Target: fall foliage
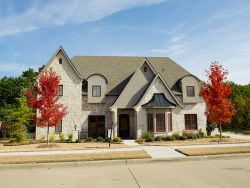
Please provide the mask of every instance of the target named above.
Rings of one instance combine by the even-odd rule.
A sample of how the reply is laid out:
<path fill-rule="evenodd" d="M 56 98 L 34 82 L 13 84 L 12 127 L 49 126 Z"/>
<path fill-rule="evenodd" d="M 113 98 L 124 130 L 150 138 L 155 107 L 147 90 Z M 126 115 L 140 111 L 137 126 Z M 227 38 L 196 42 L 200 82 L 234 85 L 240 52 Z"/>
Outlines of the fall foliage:
<path fill-rule="evenodd" d="M 207 105 L 207 111 L 205 112 L 208 118 L 208 121 L 215 124 L 219 124 L 220 126 L 220 134 L 221 132 L 221 123 L 231 122 L 232 116 L 234 115 L 235 111 L 234 105 L 229 98 L 228 98 L 231 92 L 231 89 L 229 83 L 227 83 L 227 79 L 228 71 L 224 69 L 222 65 L 221 65 L 217 62 L 212 62 L 211 67 L 210 65 L 209 71 L 207 71 L 208 80 L 205 84 L 201 89 L 200 95 L 203 97 Z"/>
<path fill-rule="evenodd" d="M 28 102 L 30 106 L 37 110 L 37 115 L 33 117 L 38 127 L 47 127 L 47 142 L 48 144 L 49 127 L 54 127 L 58 125 L 63 117 L 67 114 L 67 109 L 63 104 L 59 104 L 58 101 L 59 98 L 58 93 L 58 88 L 60 80 L 60 77 L 50 68 L 49 70 L 44 72 L 39 76 L 38 80 L 38 84 L 33 87 L 34 93 L 34 95 L 30 89 L 26 89 L 26 94 L 28 98 Z"/>

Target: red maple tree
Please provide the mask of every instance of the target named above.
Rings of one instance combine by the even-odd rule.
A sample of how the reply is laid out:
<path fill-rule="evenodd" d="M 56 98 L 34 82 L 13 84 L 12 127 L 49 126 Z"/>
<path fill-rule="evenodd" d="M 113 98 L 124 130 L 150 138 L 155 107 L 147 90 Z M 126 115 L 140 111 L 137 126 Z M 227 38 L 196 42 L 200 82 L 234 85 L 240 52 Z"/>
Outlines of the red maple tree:
<path fill-rule="evenodd" d="M 228 71 L 224 69 L 222 65 L 221 65 L 217 62 L 213 62 L 210 66 L 209 71 L 205 71 L 207 72 L 208 80 L 204 86 L 201 89 L 200 95 L 202 96 L 206 103 L 207 107 L 206 114 L 209 122 L 210 122 L 217 125 L 219 124 L 220 134 L 220 142 L 222 139 L 222 130 L 221 123 L 231 122 L 232 117 L 235 113 L 235 109 L 233 104 L 229 98 L 228 98 L 231 92 L 231 89 L 229 83 L 227 83 L 227 79 Z"/>
<path fill-rule="evenodd" d="M 49 143 L 49 127 L 54 127 L 58 125 L 63 117 L 67 114 L 67 109 L 63 104 L 59 104 L 58 101 L 59 97 L 58 93 L 58 89 L 60 80 L 60 78 L 50 67 L 50 69 L 41 74 L 38 78 L 38 84 L 33 86 L 33 88 L 34 92 L 33 92 L 29 89 L 26 90 L 26 95 L 28 99 L 28 104 L 37 111 L 37 114 L 33 117 L 36 122 L 37 127 L 47 127 L 47 146 Z"/>

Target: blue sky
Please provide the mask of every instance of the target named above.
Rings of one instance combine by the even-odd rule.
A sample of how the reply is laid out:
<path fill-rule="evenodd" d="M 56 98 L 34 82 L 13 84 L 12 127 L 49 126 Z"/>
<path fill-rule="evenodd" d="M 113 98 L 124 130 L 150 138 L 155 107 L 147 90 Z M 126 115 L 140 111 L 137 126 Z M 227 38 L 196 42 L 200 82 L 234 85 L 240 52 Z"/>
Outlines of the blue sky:
<path fill-rule="evenodd" d="M 47 62 L 58 46 L 62 45 L 70 57 L 77 55 L 118 55 L 141 56 L 168 56 L 192 73 L 205 80 L 205 71 L 209 66 L 211 62 L 217 60 L 229 71 L 229 79 L 237 83 L 243 84 L 250 83 L 250 0 L 146 0 L 39 0 L 24 1 L 16 0 L 0 0 L 0 77 L 7 76 L 18 76 L 24 70 L 30 67 L 36 69 Z"/>

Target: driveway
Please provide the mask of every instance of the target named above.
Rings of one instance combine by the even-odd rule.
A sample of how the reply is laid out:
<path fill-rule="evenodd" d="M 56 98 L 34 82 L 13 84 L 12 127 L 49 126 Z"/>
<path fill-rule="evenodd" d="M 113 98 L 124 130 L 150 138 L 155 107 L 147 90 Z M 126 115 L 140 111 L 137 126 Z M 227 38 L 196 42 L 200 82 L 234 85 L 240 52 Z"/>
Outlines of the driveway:
<path fill-rule="evenodd" d="M 0 168 L 0 177 L 1 187 L 6 188 L 14 188 L 18 187 L 33 188 L 33 187 L 40 188 L 48 187 L 59 188 L 69 188 L 67 187 L 78 188 L 88 187 L 95 188 L 113 188 L 117 187 L 122 188 L 152 188 L 156 187 L 193 188 L 195 187 L 200 188 L 244 188 L 249 187 L 250 167 L 250 158 L 242 158 L 238 159 L 232 159 L 228 160 L 224 159 L 218 160 L 186 161 L 173 162 L 161 162 L 121 165 L 100 165 L 96 166 L 78 165 L 69 165 L 54 167 L 53 166 L 47 167 L 45 166 L 36 168 L 31 166 L 22 168 Z"/>

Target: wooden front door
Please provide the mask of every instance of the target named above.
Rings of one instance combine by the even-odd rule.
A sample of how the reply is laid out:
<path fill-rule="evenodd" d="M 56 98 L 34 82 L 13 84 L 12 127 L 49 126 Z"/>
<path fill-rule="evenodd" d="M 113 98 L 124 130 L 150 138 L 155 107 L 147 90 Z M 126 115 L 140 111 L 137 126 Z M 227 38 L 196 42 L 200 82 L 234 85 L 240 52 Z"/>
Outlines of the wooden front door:
<path fill-rule="evenodd" d="M 90 137 L 97 138 L 98 136 L 105 137 L 105 116 L 100 115 L 96 116 L 94 115 L 92 115 L 88 117 L 88 137 Z"/>
<path fill-rule="evenodd" d="M 120 115 L 119 116 L 119 137 L 124 138 L 128 138 L 130 136 L 129 123 L 129 115 L 127 114 L 122 114 Z"/>

